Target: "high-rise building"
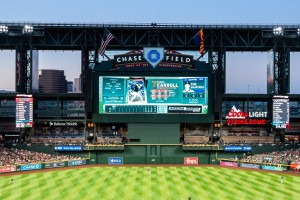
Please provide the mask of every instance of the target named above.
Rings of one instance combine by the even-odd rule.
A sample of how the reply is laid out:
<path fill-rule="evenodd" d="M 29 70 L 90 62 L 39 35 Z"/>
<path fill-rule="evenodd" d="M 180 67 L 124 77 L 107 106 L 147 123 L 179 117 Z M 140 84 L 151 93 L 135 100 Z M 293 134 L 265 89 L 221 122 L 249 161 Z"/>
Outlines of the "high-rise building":
<path fill-rule="evenodd" d="M 44 69 L 40 70 L 39 71 L 39 92 L 44 93 L 67 93 L 67 83 L 66 78 L 64 74 L 64 70 L 63 70 Z"/>
<path fill-rule="evenodd" d="M 68 93 L 72 93 L 73 91 L 73 81 L 67 81 L 67 91 Z"/>
<path fill-rule="evenodd" d="M 74 81 L 74 85 L 73 92 L 76 93 L 81 93 L 82 92 L 81 89 L 81 78 L 75 78 Z"/>

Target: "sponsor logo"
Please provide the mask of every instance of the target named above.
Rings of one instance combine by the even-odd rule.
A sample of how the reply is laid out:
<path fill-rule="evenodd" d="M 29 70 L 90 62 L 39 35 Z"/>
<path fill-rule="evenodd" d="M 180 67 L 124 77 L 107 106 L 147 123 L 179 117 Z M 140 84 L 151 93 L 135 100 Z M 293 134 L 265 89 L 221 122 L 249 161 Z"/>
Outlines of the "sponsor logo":
<path fill-rule="evenodd" d="M 78 126 L 78 122 L 74 122 L 70 121 L 71 122 L 49 122 L 49 125 L 52 126 Z"/>
<path fill-rule="evenodd" d="M 109 157 L 108 160 L 108 164 L 123 164 L 123 157 Z"/>
<path fill-rule="evenodd" d="M 125 69 L 131 69 L 133 68 L 141 70 L 144 68 L 148 71 L 151 66 L 153 69 L 160 68 L 160 70 L 166 69 L 168 70 L 172 69 L 176 70 L 180 69 L 185 70 L 196 70 L 192 68 L 193 62 L 193 56 L 189 55 L 185 55 L 173 50 L 166 50 L 162 47 L 144 47 L 143 50 L 136 50 L 123 54 L 114 56 L 114 61 L 115 65 L 112 70 Z"/>
<path fill-rule="evenodd" d="M 282 171 L 285 169 L 282 167 L 268 166 L 262 165 L 262 169 L 265 170 L 281 171 Z"/>
<path fill-rule="evenodd" d="M 154 68 L 164 59 L 164 48 L 158 48 L 144 47 L 143 52 L 143 56 L 146 61 Z"/>
<path fill-rule="evenodd" d="M 82 151 L 82 146 L 55 146 L 55 151 Z"/>
<path fill-rule="evenodd" d="M 257 118 L 267 118 L 267 112 L 243 112 L 235 107 L 236 106 L 232 106 L 232 107 L 226 116 L 228 126 L 230 124 L 238 125 L 236 124 L 246 125 L 251 124 L 249 125 L 262 124 L 266 124 L 266 119 L 254 119 Z"/>
<path fill-rule="evenodd" d="M 86 160 L 75 160 L 71 161 L 68 161 L 68 166 L 74 166 L 81 165 L 85 165 L 86 164 Z"/>
<path fill-rule="evenodd" d="M 184 164 L 191 165 L 198 165 L 198 157 L 185 157 L 184 160 Z"/>
<path fill-rule="evenodd" d="M 45 164 L 45 168 L 51 168 L 64 167 L 65 166 L 64 162 L 59 162 L 55 163 L 47 163 Z"/>
<path fill-rule="evenodd" d="M 42 165 L 39 163 L 40 164 L 35 164 L 21 165 L 21 171 L 25 171 L 32 170 L 41 169 Z"/>
<path fill-rule="evenodd" d="M 224 146 L 224 151 L 252 151 L 252 147 L 250 146 Z"/>
<path fill-rule="evenodd" d="M 8 166 L 4 167 L 0 167 L 0 173 L 3 173 L 16 171 L 16 166 Z"/>
<path fill-rule="evenodd" d="M 221 166 L 225 166 L 238 167 L 238 163 L 230 162 L 225 162 L 221 161 L 220 164 Z"/>
<path fill-rule="evenodd" d="M 240 167 L 246 168 L 259 169 L 260 166 L 256 164 L 241 163 L 240 163 Z"/>

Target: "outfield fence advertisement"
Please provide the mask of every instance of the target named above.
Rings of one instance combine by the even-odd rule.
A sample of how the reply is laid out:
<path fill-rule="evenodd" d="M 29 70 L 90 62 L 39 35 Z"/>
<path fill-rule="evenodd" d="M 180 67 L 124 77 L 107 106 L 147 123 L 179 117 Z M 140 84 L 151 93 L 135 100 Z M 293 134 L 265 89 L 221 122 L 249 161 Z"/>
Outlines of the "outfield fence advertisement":
<path fill-rule="evenodd" d="M 240 163 L 240 167 L 246 168 L 259 169 L 260 169 L 260 165 L 256 164 L 244 163 Z"/>
<path fill-rule="evenodd" d="M 52 163 L 45 163 L 45 168 L 54 168 L 65 167 L 65 162 L 56 162 Z"/>
<path fill-rule="evenodd" d="M 184 164 L 187 165 L 198 165 L 198 157 L 184 157 Z"/>
<path fill-rule="evenodd" d="M 287 169 L 286 167 L 282 167 L 270 166 L 263 165 L 261 166 L 263 170 L 268 170 L 279 171 L 283 171 Z"/>
<path fill-rule="evenodd" d="M 238 167 L 238 163 L 232 162 L 227 162 L 221 161 L 220 164 L 221 166 L 225 166 Z"/>
<path fill-rule="evenodd" d="M 0 167 L 0 173 L 3 173 L 12 172 L 16 171 L 16 166 L 6 166 L 4 167 Z"/>
<path fill-rule="evenodd" d="M 109 157 L 108 160 L 108 164 L 123 164 L 123 157 Z"/>
<path fill-rule="evenodd" d="M 33 170 L 42 169 L 42 164 L 40 163 L 36 164 L 33 164 L 21 165 L 21 171 L 26 171 Z"/>
<path fill-rule="evenodd" d="M 85 165 L 86 164 L 86 160 L 74 160 L 72 161 L 68 161 L 68 166 L 72 166 Z"/>

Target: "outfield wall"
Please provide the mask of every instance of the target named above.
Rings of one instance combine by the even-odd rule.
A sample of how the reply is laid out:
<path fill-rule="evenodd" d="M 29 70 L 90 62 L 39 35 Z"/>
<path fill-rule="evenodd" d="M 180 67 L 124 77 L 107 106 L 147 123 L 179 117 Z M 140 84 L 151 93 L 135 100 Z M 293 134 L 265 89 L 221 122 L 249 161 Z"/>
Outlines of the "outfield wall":
<path fill-rule="evenodd" d="M 212 146 L 207 145 L 200 149 L 184 150 L 182 144 L 162 144 L 158 145 L 152 144 L 139 144 L 141 145 L 128 144 L 124 145 L 122 149 L 115 148 L 113 147 L 100 150 L 85 146 L 81 152 L 76 151 L 76 152 L 67 151 L 61 152 L 56 152 L 53 145 L 46 146 L 42 144 L 39 145 L 33 144 L 29 146 L 24 144 L 20 144 L 10 147 L 22 149 L 53 154 L 57 153 L 61 155 L 67 155 L 78 156 L 85 159 L 89 159 L 90 164 L 109 164 L 109 158 L 122 158 L 122 163 L 127 164 L 184 164 L 186 158 L 197 158 L 197 164 L 219 164 L 218 160 L 219 158 L 226 159 L 231 159 L 235 157 L 239 159 L 242 158 L 245 152 L 227 152 L 220 149 L 213 150 Z M 253 146 L 252 149 L 253 154 L 261 153 L 264 152 L 281 151 L 288 149 L 292 149 L 299 148 L 299 145 L 289 145 L 285 146 L 273 145 L 267 145 L 263 146 Z"/>

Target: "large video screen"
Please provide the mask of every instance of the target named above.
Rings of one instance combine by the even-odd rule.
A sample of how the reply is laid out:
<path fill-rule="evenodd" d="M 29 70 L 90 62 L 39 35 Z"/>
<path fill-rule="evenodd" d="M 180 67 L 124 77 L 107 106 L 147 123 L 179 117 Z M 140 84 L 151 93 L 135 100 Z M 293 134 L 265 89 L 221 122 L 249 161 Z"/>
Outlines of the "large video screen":
<path fill-rule="evenodd" d="M 99 113 L 102 114 L 133 113 L 154 114 L 173 114 L 177 113 L 192 114 L 208 114 L 208 77 L 117 77 L 107 76 L 103 77 L 99 76 Z"/>

